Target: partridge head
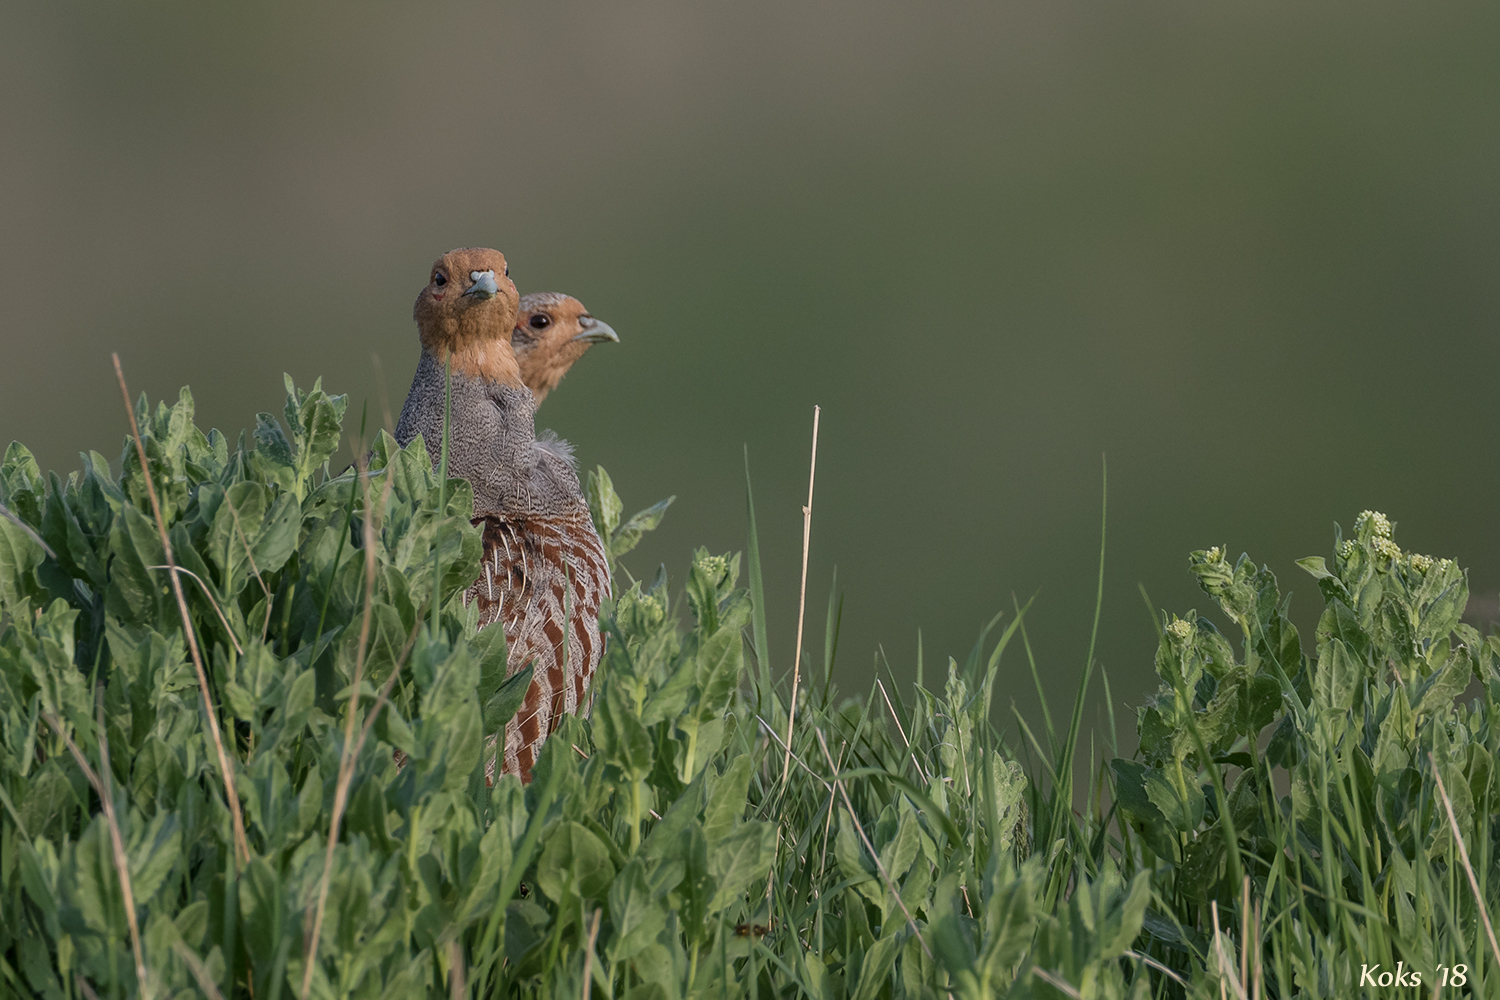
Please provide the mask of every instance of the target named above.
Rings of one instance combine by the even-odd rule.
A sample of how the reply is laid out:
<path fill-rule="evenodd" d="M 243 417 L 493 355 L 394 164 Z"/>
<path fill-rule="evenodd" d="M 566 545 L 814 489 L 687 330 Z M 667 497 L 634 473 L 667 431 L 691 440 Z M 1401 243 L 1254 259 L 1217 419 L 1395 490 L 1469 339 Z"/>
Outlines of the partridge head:
<path fill-rule="evenodd" d="M 397 428 L 396 439 L 403 447 L 420 433 L 434 466 L 439 465 L 445 433 L 448 441 L 449 472 L 472 483 L 477 514 L 523 509 L 567 497 L 572 490 L 569 470 L 540 461 L 535 448 L 534 401 L 521 380 L 520 369 L 510 344 L 520 298 L 508 276 L 504 255 L 491 249 L 463 248 L 446 253 L 429 268 L 428 281 L 413 304 L 422 352 Z"/>
<path fill-rule="evenodd" d="M 515 385 L 521 377 L 514 353 L 504 348 L 509 344 L 504 332 L 515 325 L 519 308 L 519 294 L 508 276 L 508 266 L 502 253 L 486 248 L 463 248 L 450 251 L 433 262 L 428 283 L 417 296 L 413 311 L 424 353 L 431 353 L 438 362 L 446 363 L 451 355 L 453 371 L 488 381 Z"/>
<path fill-rule="evenodd" d="M 619 342 L 619 337 L 611 327 L 591 316 L 579 299 L 559 293 L 530 293 L 521 298 L 517 322 L 511 335 L 511 344 L 520 367 L 522 381 L 531 390 L 538 406 L 576 361 L 595 343 Z"/>

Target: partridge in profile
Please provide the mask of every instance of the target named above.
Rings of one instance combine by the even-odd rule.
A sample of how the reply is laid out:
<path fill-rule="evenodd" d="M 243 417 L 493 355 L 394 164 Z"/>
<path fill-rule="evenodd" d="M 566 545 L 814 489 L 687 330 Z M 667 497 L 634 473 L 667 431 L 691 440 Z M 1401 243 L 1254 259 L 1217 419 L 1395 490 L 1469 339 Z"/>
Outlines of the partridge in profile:
<path fill-rule="evenodd" d="M 467 248 L 451 251 L 437 260 L 413 308 L 423 352 L 397 428 L 396 440 L 405 446 L 420 432 L 435 466 L 439 459 L 443 431 L 444 371 L 451 358 L 450 473 L 468 480 L 474 489 L 474 523 L 483 527 L 484 561 L 480 578 L 465 594 L 465 603 L 478 605 L 480 628 L 499 624 L 508 643 L 508 671 L 513 673 L 531 662 L 535 672 L 521 709 L 505 728 L 502 767 L 528 781 L 542 743 L 566 713 L 587 712 L 589 684 L 603 649 L 597 610 L 612 592 L 608 564 L 566 443 L 534 435 L 534 397 L 524 383 L 511 343 L 520 301 L 501 254 L 495 250 Z"/>
<path fill-rule="evenodd" d="M 544 292 L 529 294 L 521 298 L 517 322 L 511 336 L 511 343 L 520 367 L 523 382 L 532 392 L 538 406 L 578 359 L 595 343 L 619 342 L 619 337 L 610 326 L 592 317 L 578 299 L 560 293 Z"/>

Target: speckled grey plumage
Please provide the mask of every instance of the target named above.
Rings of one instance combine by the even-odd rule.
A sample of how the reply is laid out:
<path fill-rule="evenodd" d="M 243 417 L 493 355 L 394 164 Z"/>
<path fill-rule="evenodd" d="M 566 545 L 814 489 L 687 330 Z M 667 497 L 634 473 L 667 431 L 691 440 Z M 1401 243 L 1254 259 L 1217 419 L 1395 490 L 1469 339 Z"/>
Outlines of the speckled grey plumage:
<path fill-rule="evenodd" d="M 534 426 L 535 405 L 531 392 L 523 386 L 509 386 L 453 371 L 449 428 L 448 474 L 468 480 L 474 489 L 475 517 L 490 514 L 557 514 L 576 509 L 583 503 L 580 483 L 571 462 L 551 440 L 538 441 Z M 403 447 L 421 434 L 435 469 L 439 465 L 443 426 L 444 396 L 443 385 L 444 365 L 424 350 L 397 426 L 396 439 Z"/>

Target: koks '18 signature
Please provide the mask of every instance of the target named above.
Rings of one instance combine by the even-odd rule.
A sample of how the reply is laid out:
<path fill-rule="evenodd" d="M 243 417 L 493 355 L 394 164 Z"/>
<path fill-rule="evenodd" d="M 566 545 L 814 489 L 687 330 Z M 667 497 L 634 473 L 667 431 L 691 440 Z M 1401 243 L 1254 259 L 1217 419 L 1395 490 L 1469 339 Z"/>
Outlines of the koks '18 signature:
<path fill-rule="evenodd" d="M 1379 964 L 1372 965 L 1362 964 L 1361 969 L 1360 986 L 1381 987 L 1420 987 L 1422 983 L 1422 972 L 1404 970 L 1404 962 L 1398 962 L 1394 971 L 1388 970 L 1381 972 Z M 1441 966 L 1437 969 L 1440 987 L 1461 987 L 1467 984 L 1467 965 L 1458 964 L 1452 967 Z"/>

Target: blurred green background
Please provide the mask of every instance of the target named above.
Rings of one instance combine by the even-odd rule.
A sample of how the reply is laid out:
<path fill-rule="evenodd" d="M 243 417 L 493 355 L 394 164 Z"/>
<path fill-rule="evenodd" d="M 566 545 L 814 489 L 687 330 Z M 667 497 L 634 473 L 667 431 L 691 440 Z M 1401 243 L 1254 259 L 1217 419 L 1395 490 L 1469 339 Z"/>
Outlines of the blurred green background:
<path fill-rule="evenodd" d="M 742 446 L 748 445 L 761 523 L 774 667 L 790 667 L 812 407 L 823 408 L 809 593 L 809 649 L 818 663 L 832 567 L 846 595 L 838 680 L 865 691 L 877 647 L 909 678 L 921 627 L 930 671 L 969 648 L 982 620 L 1039 590 L 1029 629 L 1052 696 L 1070 699 L 1086 656 L 1097 572 L 1102 455 L 1109 465 L 1109 544 L 1099 650 L 1120 706 L 1148 692 L 1155 641 L 1138 582 L 1160 608 L 1207 607 L 1185 573 L 1187 551 L 1221 542 L 1273 566 L 1309 625 L 1320 601 L 1292 559 L 1330 549 L 1332 524 L 1371 506 L 1394 517 L 1402 547 L 1462 558 L 1481 596 L 1500 588 L 1494 383 L 1500 355 L 1500 8 L 1492 3 L 828 3 L 7 5 L 0 12 L 0 440 L 24 440 L 47 468 L 74 469 L 80 448 L 118 456 L 124 425 L 108 352 L 119 350 L 133 389 L 158 398 L 191 383 L 203 422 L 233 433 L 280 406 L 282 370 L 381 409 L 381 387 L 398 410 L 417 356 L 410 304 L 439 252 L 470 243 L 502 248 L 519 288 L 575 293 L 624 340 L 593 351 L 539 414 L 613 475 L 629 511 L 676 493 L 666 524 L 627 563 L 642 576 L 664 560 L 679 580 L 693 545 L 740 550 L 745 540 Z M 1037 720 L 1023 656 L 1012 655 L 1001 692 Z"/>

